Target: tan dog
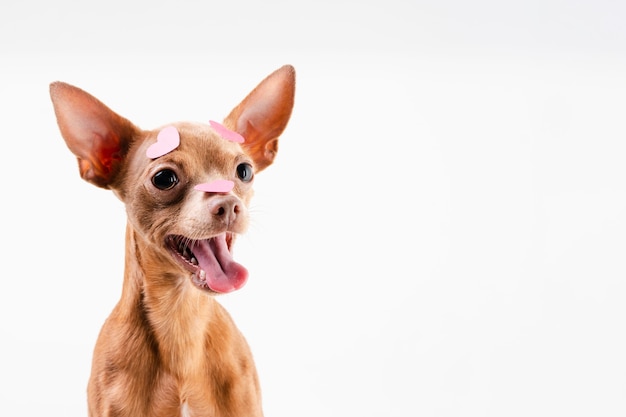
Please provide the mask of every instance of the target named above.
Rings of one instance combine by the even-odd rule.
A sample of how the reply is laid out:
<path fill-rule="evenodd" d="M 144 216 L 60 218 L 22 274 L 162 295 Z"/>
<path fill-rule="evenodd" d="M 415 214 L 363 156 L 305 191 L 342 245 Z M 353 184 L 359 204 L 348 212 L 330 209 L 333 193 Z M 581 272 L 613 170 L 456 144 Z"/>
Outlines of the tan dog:
<path fill-rule="evenodd" d="M 277 150 L 278 138 L 288 124 L 294 100 L 295 74 L 293 67 L 285 65 L 267 77 L 220 123 L 176 123 L 151 131 L 141 130 L 84 91 L 62 82 L 51 83 L 50 92 L 59 127 L 69 149 L 77 156 L 82 178 L 100 187 L 110 189 L 125 203 L 127 218 L 124 283 L 121 298 L 102 328 L 95 348 L 88 390 L 89 416 L 212 416 L 262 416 L 260 392 L 256 371 L 248 345 L 226 311 L 212 295 L 239 289 L 246 281 L 247 271 L 233 260 L 230 253 L 236 235 L 246 229 L 254 175 L 272 163 Z"/>

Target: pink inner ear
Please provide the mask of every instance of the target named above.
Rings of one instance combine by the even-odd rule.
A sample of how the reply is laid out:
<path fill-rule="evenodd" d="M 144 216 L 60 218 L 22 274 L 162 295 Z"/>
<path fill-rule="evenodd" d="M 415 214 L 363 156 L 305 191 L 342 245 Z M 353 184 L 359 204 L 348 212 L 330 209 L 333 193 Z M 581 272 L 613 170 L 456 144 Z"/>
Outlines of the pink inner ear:
<path fill-rule="evenodd" d="M 224 193 L 229 192 L 233 189 L 234 185 L 234 181 L 224 180 L 216 180 L 211 182 L 199 184 L 194 187 L 195 190 L 206 192 Z"/>
<path fill-rule="evenodd" d="M 221 136 L 225 139 L 233 142 L 240 143 L 244 143 L 245 140 L 242 135 L 227 128 L 221 124 L 212 120 L 208 122 L 215 131 Z"/>
<path fill-rule="evenodd" d="M 147 149 L 146 154 L 148 158 L 155 159 L 168 153 L 172 151 L 178 147 L 180 143 L 180 138 L 179 133 L 174 126 L 169 126 L 162 129 L 159 133 L 157 137 L 157 141 L 153 144 Z"/>

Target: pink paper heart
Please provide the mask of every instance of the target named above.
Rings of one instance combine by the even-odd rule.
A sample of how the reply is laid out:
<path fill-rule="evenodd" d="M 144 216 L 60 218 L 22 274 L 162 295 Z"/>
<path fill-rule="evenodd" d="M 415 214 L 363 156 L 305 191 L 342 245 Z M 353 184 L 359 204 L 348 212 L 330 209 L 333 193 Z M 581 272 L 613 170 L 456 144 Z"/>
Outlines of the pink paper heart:
<path fill-rule="evenodd" d="M 225 139 L 233 142 L 240 143 L 244 143 L 245 140 L 242 135 L 227 128 L 221 124 L 212 120 L 208 122 L 215 131 L 221 136 Z"/>
<path fill-rule="evenodd" d="M 198 184 L 193 188 L 196 190 L 207 192 L 224 193 L 229 192 L 233 189 L 234 185 L 234 181 L 224 180 L 217 180 L 207 183 Z"/>
<path fill-rule="evenodd" d="M 157 137 L 157 142 L 154 143 L 147 149 L 146 154 L 148 158 L 154 159 L 164 155 L 172 151 L 178 147 L 180 143 L 180 138 L 179 133 L 174 126 L 169 126 L 162 129 L 159 133 Z"/>

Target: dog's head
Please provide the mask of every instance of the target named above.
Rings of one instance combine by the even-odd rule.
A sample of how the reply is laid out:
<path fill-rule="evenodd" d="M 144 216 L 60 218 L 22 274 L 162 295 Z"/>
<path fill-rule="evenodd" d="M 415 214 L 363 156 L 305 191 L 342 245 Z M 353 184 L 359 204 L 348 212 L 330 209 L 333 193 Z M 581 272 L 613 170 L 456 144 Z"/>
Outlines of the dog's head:
<path fill-rule="evenodd" d="M 240 288 L 246 281 L 248 271 L 232 260 L 230 253 L 235 236 L 245 231 L 248 221 L 248 205 L 251 199 L 254 176 L 273 162 L 278 148 L 278 138 L 285 128 L 290 117 L 294 99 L 295 75 L 293 67 L 285 66 L 266 77 L 222 122 L 197 123 L 183 122 L 169 124 L 153 130 L 142 130 L 81 89 L 61 82 L 50 84 L 51 96 L 61 134 L 70 150 L 77 156 L 81 178 L 100 187 L 111 189 L 126 205 L 129 225 L 151 248 L 150 253 L 141 255 L 151 258 L 147 264 L 164 270 L 190 273 L 196 287 L 221 294 Z"/>

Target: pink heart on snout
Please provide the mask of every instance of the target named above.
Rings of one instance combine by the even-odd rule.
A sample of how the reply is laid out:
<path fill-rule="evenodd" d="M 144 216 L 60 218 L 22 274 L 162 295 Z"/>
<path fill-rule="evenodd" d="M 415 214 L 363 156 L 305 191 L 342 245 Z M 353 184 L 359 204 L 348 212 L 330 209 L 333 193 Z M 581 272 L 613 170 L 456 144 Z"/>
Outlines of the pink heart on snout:
<path fill-rule="evenodd" d="M 217 180 L 207 183 L 203 183 L 195 186 L 194 189 L 205 192 L 224 193 L 230 192 L 234 186 L 234 182 L 227 180 Z"/>
<path fill-rule="evenodd" d="M 162 129 L 159 133 L 157 137 L 157 142 L 154 143 L 147 149 L 146 154 L 148 158 L 155 159 L 168 153 L 172 151 L 178 147 L 180 143 L 180 138 L 179 133 L 174 126 L 169 126 Z"/>
<path fill-rule="evenodd" d="M 238 133 L 227 128 L 221 124 L 212 120 L 208 122 L 215 131 L 221 136 L 225 139 L 233 142 L 240 143 L 244 143 L 245 141 L 242 135 Z"/>

